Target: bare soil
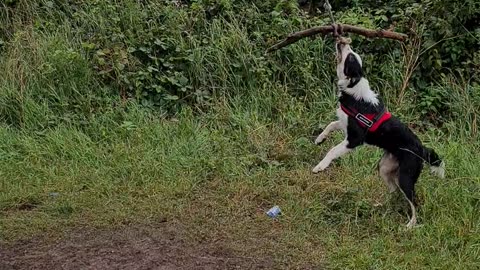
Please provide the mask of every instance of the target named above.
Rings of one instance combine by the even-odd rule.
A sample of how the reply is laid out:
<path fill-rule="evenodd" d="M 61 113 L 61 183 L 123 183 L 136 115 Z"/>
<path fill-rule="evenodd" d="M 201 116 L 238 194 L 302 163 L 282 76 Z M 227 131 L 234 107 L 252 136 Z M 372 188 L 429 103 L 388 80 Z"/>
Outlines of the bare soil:
<path fill-rule="evenodd" d="M 41 237 L 0 246 L 0 269 L 127 269 L 131 270 L 138 269 L 269 269 L 277 268 L 271 259 L 240 256 L 239 253 L 229 248 L 229 243 L 216 240 L 212 242 L 205 241 L 201 243 L 190 240 L 181 225 L 164 222 L 155 227 L 147 227 L 135 228 L 139 226 L 117 228 L 113 230 L 104 230 L 92 229 L 76 230 L 56 239 L 49 237 Z"/>

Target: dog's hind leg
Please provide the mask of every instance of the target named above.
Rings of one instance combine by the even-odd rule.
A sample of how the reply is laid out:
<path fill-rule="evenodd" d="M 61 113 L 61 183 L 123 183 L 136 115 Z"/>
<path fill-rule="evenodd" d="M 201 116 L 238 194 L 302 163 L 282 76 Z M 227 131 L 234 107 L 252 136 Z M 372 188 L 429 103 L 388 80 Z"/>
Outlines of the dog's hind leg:
<path fill-rule="evenodd" d="M 407 225 L 407 228 L 413 228 L 416 224 L 417 221 L 416 216 L 416 212 L 414 202 L 415 194 L 415 190 L 414 186 L 421 172 L 423 165 L 422 161 L 415 157 L 407 156 L 399 161 L 399 186 L 401 190 L 408 202 L 411 208 L 411 217 Z"/>
<path fill-rule="evenodd" d="M 334 121 L 327 125 L 327 126 L 316 139 L 315 142 L 317 145 L 322 143 L 327 137 L 331 132 L 336 130 L 341 129 L 341 125 L 340 121 Z"/>
<path fill-rule="evenodd" d="M 391 194 L 396 191 L 398 187 L 399 168 L 399 164 L 397 158 L 392 154 L 386 151 L 385 152 L 378 164 L 378 169 L 380 177 L 383 179 L 389 190 Z"/>

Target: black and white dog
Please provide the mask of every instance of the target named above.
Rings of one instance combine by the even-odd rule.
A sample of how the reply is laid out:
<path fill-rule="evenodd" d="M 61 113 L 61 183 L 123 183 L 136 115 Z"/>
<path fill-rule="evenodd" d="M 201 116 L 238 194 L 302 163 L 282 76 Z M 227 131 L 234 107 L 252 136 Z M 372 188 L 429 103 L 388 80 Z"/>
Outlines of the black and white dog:
<path fill-rule="evenodd" d="M 423 146 L 419 139 L 405 124 L 385 110 L 384 104 L 375 92 L 371 90 L 368 80 L 364 76 L 362 68 L 362 60 L 358 54 L 354 52 L 344 39 L 337 39 L 336 47 L 338 84 L 339 92 L 339 107 L 337 111 L 338 120 L 330 123 L 316 139 L 315 144 L 321 144 L 333 130 L 343 130 L 346 135 L 345 140 L 331 149 L 320 163 L 314 167 L 313 172 L 317 173 L 326 169 L 334 159 L 341 157 L 364 143 L 377 146 L 384 150 L 384 154 L 378 165 L 379 173 L 392 193 L 399 187 L 406 197 L 411 207 L 412 214 L 407 227 L 411 229 L 416 223 L 416 213 L 414 205 L 415 192 L 414 187 L 423 167 L 423 160 L 431 166 L 431 171 L 440 177 L 444 178 L 444 163 L 432 149 Z"/>

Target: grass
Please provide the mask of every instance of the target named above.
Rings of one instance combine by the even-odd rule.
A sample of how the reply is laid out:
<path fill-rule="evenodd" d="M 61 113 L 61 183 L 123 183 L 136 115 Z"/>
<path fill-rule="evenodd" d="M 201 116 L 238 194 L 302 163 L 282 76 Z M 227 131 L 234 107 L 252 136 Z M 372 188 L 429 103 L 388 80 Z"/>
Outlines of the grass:
<path fill-rule="evenodd" d="M 281 123 L 262 118 L 259 107 L 229 108 L 219 104 L 218 111 L 194 118 L 188 110 L 174 119 L 156 118 L 134 106 L 122 125 L 110 126 L 104 140 L 97 140 L 80 130 L 67 126 L 60 126 L 38 135 L 26 134 L 4 126 L 1 130 L 1 183 L 0 204 L 2 215 L 0 221 L 2 239 L 8 241 L 44 233 L 53 233 L 77 226 L 105 227 L 126 224 L 154 223 L 165 218 L 182 220 L 199 237 L 226 237 L 232 240 L 240 251 L 261 253 L 276 251 L 273 257 L 291 267 L 304 263 L 317 264 L 326 262 L 333 268 L 414 268 L 473 269 L 478 266 L 479 222 L 479 169 L 478 144 L 464 145 L 462 141 L 446 140 L 429 131 L 421 137 L 442 154 L 447 164 L 447 179 L 441 180 L 424 173 L 417 188 L 421 202 L 420 219 L 422 226 L 410 231 L 405 230 L 406 216 L 396 211 L 374 169 L 380 151 L 365 147 L 342 159 L 326 172 L 319 175 L 310 174 L 310 169 L 340 137 L 338 133 L 324 147 L 313 146 L 307 131 L 314 119 L 295 119 L 303 129 L 289 129 Z M 277 222 L 271 222 L 263 212 L 276 203 L 281 206 L 284 214 Z M 261 243 L 254 237 L 275 239 Z"/>
<path fill-rule="evenodd" d="M 414 89 L 409 89 L 407 103 L 396 104 L 397 90 L 401 84 L 401 61 L 392 55 L 384 58 L 377 72 L 371 68 L 371 83 L 384 96 L 391 111 L 408 123 L 419 126 L 416 131 L 425 143 L 441 154 L 447 165 L 447 177 L 443 180 L 434 178 L 425 169 L 417 186 L 421 207 L 419 211 L 420 227 L 410 231 L 404 230 L 407 219 L 401 199 L 389 195 L 374 169 L 382 153 L 378 149 L 363 147 L 336 162 L 324 173 L 313 175 L 310 170 L 343 135 L 336 133 L 321 147 L 313 145 L 313 134 L 319 124 L 325 125 L 335 118 L 336 91 L 334 87 L 331 51 L 327 41 L 300 42 L 275 55 L 263 56 L 263 44 L 252 37 L 252 31 L 263 31 L 267 24 L 253 25 L 231 16 L 209 22 L 201 19 L 191 26 L 187 20 L 189 14 L 170 7 L 167 25 L 179 28 L 174 39 L 178 48 L 191 50 L 193 62 L 184 69 L 195 91 L 207 92 L 203 103 L 180 107 L 176 114 L 169 114 L 118 98 L 117 84 L 106 83 L 93 67 L 92 58 L 82 46 L 82 36 L 75 30 L 110 32 L 108 18 L 118 13 L 135 27 L 142 27 L 141 10 L 130 0 L 131 13 L 111 5 L 103 9 L 88 9 L 82 22 L 74 24 L 54 12 L 41 16 L 42 9 L 25 9 L 26 14 L 45 24 L 14 22 L 16 31 L 1 50 L 0 69 L 0 241 L 6 243 L 43 234 L 58 235 L 79 227 L 110 228 L 123 225 L 138 226 L 177 219 L 188 227 L 194 242 L 204 239 L 224 239 L 239 253 L 271 256 L 284 268 L 297 268 L 320 265 L 336 269 L 477 269 L 480 265 L 480 168 L 477 109 L 480 101 L 478 87 L 452 80 L 434 84 L 432 93 L 446 93 L 451 115 L 443 119 L 441 128 L 433 126 L 420 117 Z M 266 217 L 265 210 L 278 204 L 284 213 L 276 222 Z M 293 29 L 302 22 L 273 21 L 273 28 Z M 181 35 L 183 26 L 200 29 L 200 37 Z M 367 66 L 373 67 L 377 60 L 367 56 Z M 250 10 L 249 16 L 260 16 L 257 10 Z"/>

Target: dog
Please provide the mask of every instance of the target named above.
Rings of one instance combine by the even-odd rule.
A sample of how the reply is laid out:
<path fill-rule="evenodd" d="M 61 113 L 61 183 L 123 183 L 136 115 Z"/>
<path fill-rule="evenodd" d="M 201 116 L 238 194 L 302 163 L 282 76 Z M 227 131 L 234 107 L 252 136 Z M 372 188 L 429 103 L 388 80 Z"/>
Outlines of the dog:
<path fill-rule="evenodd" d="M 364 75 L 361 57 L 355 52 L 344 38 L 337 38 L 335 47 L 337 64 L 336 71 L 338 78 L 339 100 L 339 106 L 336 111 L 338 120 L 330 123 L 318 136 L 315 141 L 317 145 L 322 143 L 332 131 L 341 130 L 347 135 L 342 142 L 331 149 L 321 161 L 313 169 L 313 173 L 317 173 L 326 169 L 332 161 L 350 152 L 364 143 L 376 146 L 384 150 L 384 153 L 378 164 L 379 174 L 387 186 L 390 192 L 395 192 L 399 187 L 407 199 L 411 209 L 411 217 L 406 228 L 412 228 L 416 225 L 415 196 L 415 185 L 423 168 L 424 161 L 431 166 L 431 171 L 439 177 L 444 178 L 445 170 L 445 164 L 433 149 L 423 146 L 421 141 L 407 126 L 385 109 L 385 105 L 380 98 L 369 86 L 369 82 Z"/>

